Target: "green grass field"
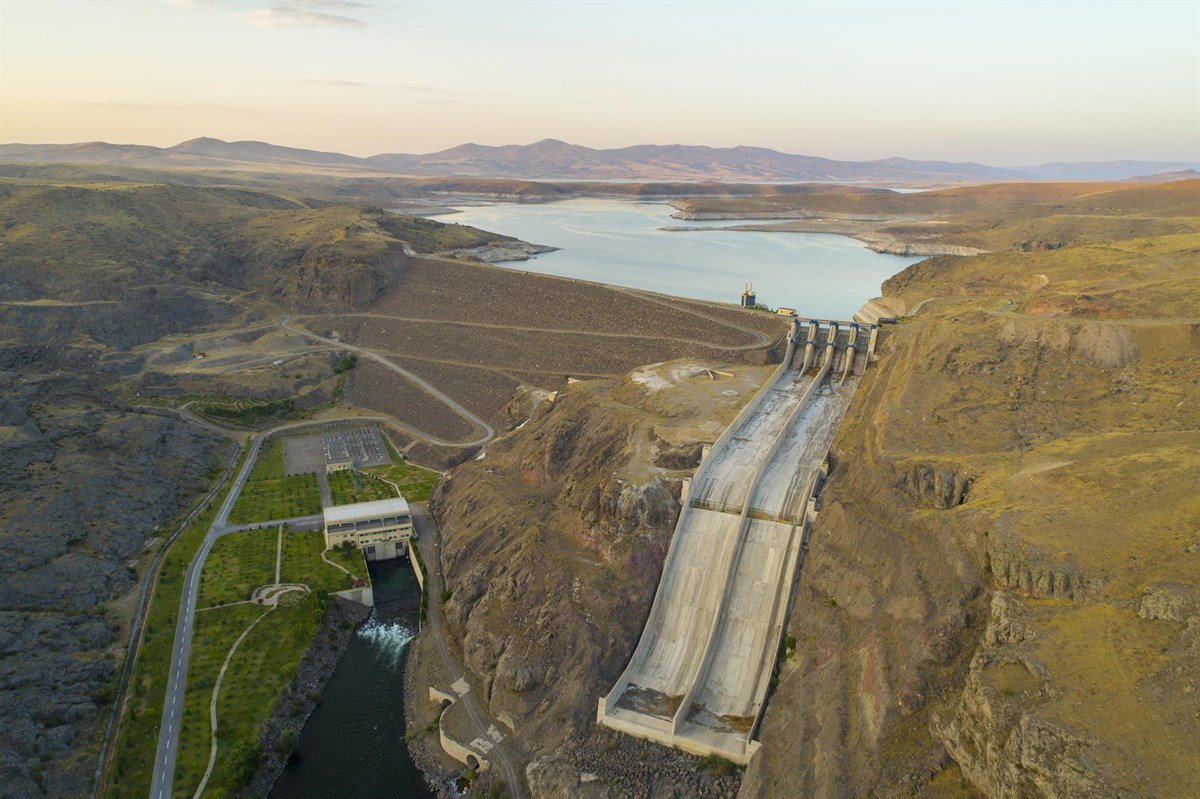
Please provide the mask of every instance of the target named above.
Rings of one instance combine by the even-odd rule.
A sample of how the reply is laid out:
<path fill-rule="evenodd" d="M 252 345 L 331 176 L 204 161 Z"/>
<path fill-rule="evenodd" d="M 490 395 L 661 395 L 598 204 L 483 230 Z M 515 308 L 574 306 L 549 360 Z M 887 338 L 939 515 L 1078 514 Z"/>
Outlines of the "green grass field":
<path fill-rule="evenodd" d="M 207 766 L 210 753 L 211 728 L 210 723 L 210 705 L 212 690 L 218 674 L 231 646 L 253 620 L 268 611 L 256 605 L 239 605 L 232 607 L 197 613 L 189 662 L 187 683 L 185 691 L 173 795 L 177 797 L 192 797 Z M 226 680 L 231 680 L 235 664 L 231 664 Z M 214 786 L 215 780 L 210 780 L 209 786 Z"/>
<path fill-rule="evenodd" d="M 262 585 L 273 583 L 277 544 L 277 529 L 253 530 L 227 535 L 216 542 L 209 554 L 201 577 L 197 607 L 201 609 L 248 600 L 253 590 Z"/>
<path fill-rule="evenodd" d="M 274 582 L 276 530 L 253 530 L 227 535 L 214 545 L 201 576 L 198 608 L 218 607 L 198 614 L 192 650 L 177 773 L 177 796 L 192 796 L 207 764 L 209 737 L 208 707 L 216 677 L 232 643 L 263 609 L 252 605 L 219 606 L 247 599 L 256 587 Z M 273 610 L 242 643 L 222 686 L 221 754 L 255 731 L 290 678 L 315 629 L 318 598 L 324 594 L 352 587 L 352 578 L 322 561 L 323 537 L 319 532 L 284 534 L 281 582 L 308 584 L 315 593 L 302 603 Z M 183 533 L 165 557 L 147 621 L 146 631 L 131 685 L 128 716 L 122 726 L 106 797 L 142 797 L 148 793 L 184 573 L 213 519 L 223 493 Z M 321 512 L 316 475 L 284 476 L 282 439 L 265 442 L 230 518 L 236 524 Z M 406 464 L 392 451 L 399 463 L 375 469 L 415 491 L 410 499 L 422 501 L 438 478 L 437 473 Z M 330 551 L 329 558 L 347 568 L 356 577 L 370 582 L 360 550 Z M 220 755 L 209 789 L 218 793 L 226 787 Z M 227 737 L 224 712 L 229 714 Z M 384 482 L 367 480 L 390 489 Z"/>
<path fill-rule="evenodd" d="M 283 438 L 272 438 L 262 444 L 258 456 L 247 480 L 254 481 L 279 479 L 285 476 L 284 465 Z"/>
<path fill-rule="evenodd" d="M 333 472 L 328 477 L 332 505 L 342 505 L 397 497 L 397 490 L 392 484 L 371 474 L 365 474 L 356 470 Z"/>
<path fill-rule="evenodd" d="M 273 520 L 320 514 L 322 510 L 318 478 L 315 473 L 260 480 L 248 479 L 243 490 L 230 514 L 229 521 L 234 524 L 248 524 Z"/>
<path fill-rule="evenodd" d="M 369 467 L 366 472 L 397 484 L 405 499 L 410 502 L 426 502 L 441 476 L 436 472 L 400 460 L 389 466 Z"/>
<path fill-rule="evenodd" d="M 241 643 L 222 682 L 218 705 L 218 759 L 205 793 L 220 796 L 229 786 L 224 765 L 230 751 L 241 741 L 257 737 L 257 730 L 290 680 L 317 627 L 326 594 L 352 587 L 352 578 L 321 560 L 323 536 L 320 532 L 283 533 L 281 583 L 306 583 L 314 591 L 297 604 L 285 604 L 268 612 L 256 605 L 217 607 L 197 614 L 177 764 L 175 796 L 192 797 L 206 768 L 210 750 L 209 704 L 220 668 L 234 642 L 260 614 L 267 614 Z M 245 531 L 225 536 L 212 550 L 201 577 L 201 594 L 212 597 L 249 583 L 250 575 L 262 575 L 264 579 L 245 590 L 247 594 L 260 585 L 273 583 L 277 535 L 276 531 Z M 362 579 L 368 579 L 361 550 L 329 552 L 331 558 Z M 235 580 L 225 580 L 227 573 L 239 575 Z M 202 598 L 199 607 L 207 607 Z"/>
<path fill-rule="evenodd" d="M 286 583 L 306 582 L 316 593 L 340 591 L 352 587 L 350 577 L 320 560 L 324 547 L 324 538 L 321 532 L 287 533 L 284 538 L 283 558 L 281 572 L 281 582 Z M 329 559 L 343 566 L 357 578 L 369 581 L 364 558 L 361 550 L 353 548 L 345 550 L 331 550 L 328 554 Z"/>
<path fill-rule="evenodd" d="M 390 465 L 365 468 L 365 472 L 396 484 L 407 501 L 412 502 L 426 502 L 441 476 L 438 472 L 430 470 L 408 463 L 399 453 L 385 434 L 383 438 L 392 463 Z"/>
<path fill-rule="evenodd" d="M 328 475 L 328 480 L 332 505 L 342 505 L 396 497 L 396 486 L 408 502 L 425 502 L 441 477 L 439 473 L 408 463 L 399 453 L 385 434 L 384 441 L 393 463 L 384 466 L 368 467 L 362 470 L 341 471 Z"/>
<path fill-rule="evenodd" d="M 361 550 L 355 548 L 332 549 L 327 552 L 327 557 L 352 573 L 356 578 L 364 580 L 370 586 L 370 577 L 367 571 L 365 558 Z M 323 547 L 323 535 L 320 540 Z"/>

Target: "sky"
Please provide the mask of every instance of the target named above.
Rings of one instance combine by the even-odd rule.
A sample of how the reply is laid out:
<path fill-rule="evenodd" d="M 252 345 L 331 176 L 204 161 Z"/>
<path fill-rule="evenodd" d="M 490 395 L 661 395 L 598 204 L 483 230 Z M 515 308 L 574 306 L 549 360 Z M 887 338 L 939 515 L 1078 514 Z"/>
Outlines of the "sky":
<path fill-rule="evenodd" d="M 0 0 L 0 143 L 103 141 L 167 146 L 202 135 L 364 155 L 386 152 L 432 152 L 467 142 L 497 145 L 556 138 L 600 149 L 641 144 L 751 145 L 847 161 L 897 156 L 1015 166 L 1054 161 L 1138 159 L 1200 161 L 1200 2 L 810 2 L 356 2 L 345 0 L 78 2 Z"/>

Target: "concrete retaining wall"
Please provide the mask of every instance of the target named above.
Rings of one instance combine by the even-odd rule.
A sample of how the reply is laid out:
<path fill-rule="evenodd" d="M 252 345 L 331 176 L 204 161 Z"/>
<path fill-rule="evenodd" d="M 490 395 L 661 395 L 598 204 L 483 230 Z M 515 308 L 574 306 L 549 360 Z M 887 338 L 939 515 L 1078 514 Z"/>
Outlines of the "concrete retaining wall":
<path fill-rule="evenodd" d="M 457 697 L 452 693 L 446 692 L 431 686 L 428 688 L 429 696 L 429 702 L 440 704 L 446 702 L 454 703 Z"/>
<path fill-rule="evenodd" d="M 416 554 L 412 539 L 410 538 L 408 542 L 408 556 L 419 586 L 423 593 L 425 589 L 425 576 L 419 559 Z"/>
<path fill-rule="evenodd" d="M 471 768 L 473 763 L 477 763 L 474 767 L 477 773 L 490 769 L 490 762 L 477 752 L 451 738 L 444 729 L 445 717 L 453 708 L 456 698 L 444 692 L 436 691 L 440 698 L 450 699 L 452 703 L 439 717 L 438 726 L 439 742 L 445 753 L 455 760 Z M 431 688 L 430 692 L 431 700 L 435 694 L 435 689 Z"/>
<path fill-rule="evenodd" d="M 373 588 L 369 587 L 349 589 L 341 591 L 335 593 L 336 596 L 365 605 L 369 607 L 374 607 Z"/>

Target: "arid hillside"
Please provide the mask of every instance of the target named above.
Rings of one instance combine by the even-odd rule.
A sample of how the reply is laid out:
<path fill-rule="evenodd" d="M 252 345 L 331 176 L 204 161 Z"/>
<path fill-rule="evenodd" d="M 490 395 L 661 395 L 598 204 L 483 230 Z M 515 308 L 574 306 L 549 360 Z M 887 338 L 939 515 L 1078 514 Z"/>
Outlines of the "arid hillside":
<path fill-rule="evenodd" d="M 746 198 L 708 198 L 674 201 L 679 218 L 698 219 L 792 220 L 749 224 L 738 229 L 841 233 L 861 239 L 877 251 L 916 255 L 969 255 L 987 251 L 1026 251 L 1054 249 L 1079 242 L 1116 240 L 1200 231 L 1200 179 L 1155 184 L 1103 183 L 1014 183 L 974 186 L 908 194 L 842 189 Z"/>
<path fill-rule="evenodd" d="M 786 344 L 787 319 L 774 315 L 590 283 L 440 259 L 414 258 L 375 302 L 353 314 L 300 315 L 294 323 L 319 334 L 371 349 L 443 390 L 501 431 L 525 419 L 531 407 L 552 391 L 564 388 L 567 379 L 618 378 L 643 365 L 689 357 L 722 363 L 763 364 L 777 358 Z M 448 440 L 468 441 L 477 433 L 471 425 L 402 376 L 369 362 L 354 369 L 349 399 L 355 405 L 393 415 Z"/>
<path fill-rule="evenodd" d="M 461 465 L 443 484 L 434 502 L 443 535 L 443 564 L 451 593 L 444 609 L 450 633 L 492 716 L 513 727 L 522 762 L 531 764 L 533 795 L 572 797 L 607 789 L 618 795 L 700 796 L 730 794 L 737 784 L 697 770 L 694 758 L 594 728 L 596 700 L 619 674 L 639 638 L 678 512 L 680 481 L 698 464 L 702 443 L 713 441 L 774 368 L 696 358 L 641 369 L 621 378 L 589 379 L 567 385 L 554 402 L 544 402 L 524 427 L 488 445 L 486 458 Z M 425 725 L 435 711 L 422 700 L 426 684 L 440 680 L 435 640 L 418 638 L 411 653 L 416 727 Z M 579 772 L 602 774 L 602 781 L 580 787 Z M 417 745 L 437 747 L 435 737 L 417 737 Z M 707 372 L 714 365 L 726 374 Z"/>
<path fill-rule="evenodd" d="M 835 441 L 832 471 L 797 587 L 788 630 L 797 648 L 784 662 L 762 726 L 763 749 L 744 774 L 740 796 L 1183 797 L 1196 794 L 1200 603 L 1197 477 L 1200 473 L 1200 280 L 1197 233 L 1160 234 L 1163 219 L 1191 225 L 1191 187 L 1166 184 L 1055 199 L 1061 215 L 1027 218 L 1064 241 L 1053 249 L 1026 251 L 1007 219 L 993 219 L 997 253 L 927 259 L 887 282 L 884 299 L 904 318 L 882 334 L 881 348 Z M 594 728 L 594 702 L 627 659 L 646 613 L 677 503 L 673 482 L 695 467 L 693 446 L 720 431 L 662 432 L 676 412 L 634 384 L 584 381 L 541 409 L 526 426 L 490 446 L 484 460 L 461 466 L 437 497 L 449 586 L 448 618 L 491 711 L 513 721 L 528 759 L 534 796 L 689 795 L 680 775 L 697 775 L 695 761 Z M 1079 219 L 1103 217 L 1099 239 L 1064 236 Z M 647 463 L 673 467 L 658 474 Z"/>
<path fill-rule="evenodd" d="M 1066 245 L 1053 251 L 929 259 L 885 283 L 885 297 L 909 309 L 933 297 L 914 317 L 890 329 L 834 445 L 835 466 L 803 567 L 789 629 L 799 643 L 770 702 L 762 732 L 764 749 L 743 780 L 743 796 L 1095 796 L 1188 797 L 1200 790 L 1196 741 L 1200 734 L 1200 537 L 1200 396 L 1199 235 L 1185 234 Z M 1118 204 L 1119 191 L 1104 203 L 1145 218 L 1156 212 Z"/>

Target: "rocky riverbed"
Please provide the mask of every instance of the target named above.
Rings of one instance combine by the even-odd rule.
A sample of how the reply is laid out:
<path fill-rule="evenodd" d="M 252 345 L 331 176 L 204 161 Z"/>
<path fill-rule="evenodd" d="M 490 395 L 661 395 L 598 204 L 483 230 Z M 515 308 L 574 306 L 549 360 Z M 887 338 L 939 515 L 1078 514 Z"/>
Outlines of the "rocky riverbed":
<path fill-rule="evenodd" d="M 654 797 L 658 799 L 734 799 L 740 787 L 742 770 L 725 761 L 706 761 L 666 747 L 605 730 L 597 729 L 580 743 L 570 743 L 554 755 L 534 762 L 527 771 L 532 794 L 540 799 L 623 799 L 637 797 Z"/>

